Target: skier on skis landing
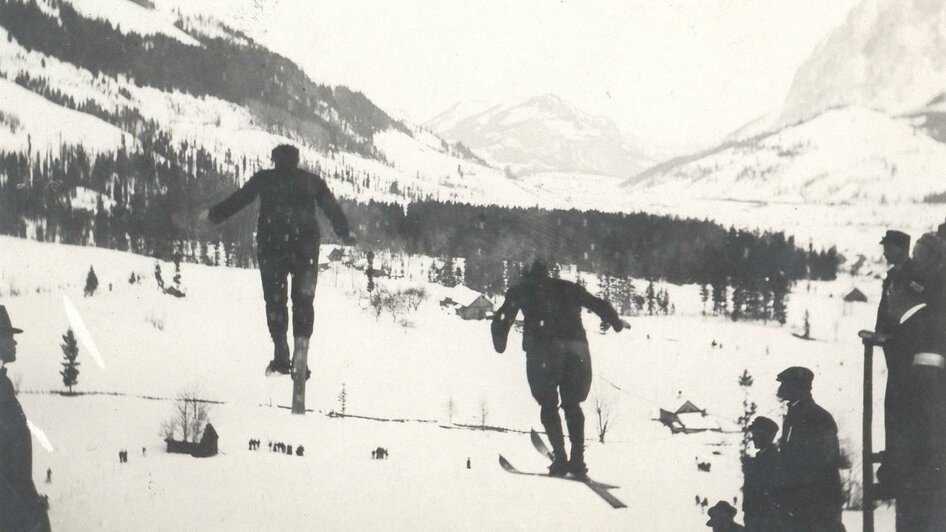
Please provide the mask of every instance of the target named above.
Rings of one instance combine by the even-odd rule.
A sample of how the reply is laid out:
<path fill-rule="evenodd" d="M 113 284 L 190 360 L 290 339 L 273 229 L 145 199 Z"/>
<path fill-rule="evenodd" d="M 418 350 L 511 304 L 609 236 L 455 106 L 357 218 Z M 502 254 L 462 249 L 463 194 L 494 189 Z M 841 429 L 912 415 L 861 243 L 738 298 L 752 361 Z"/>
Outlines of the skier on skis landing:
<path fill-rule="evenodd" d="M 293 306 L 294 359 L 298 360 L 302 353 L 307 353 L 314 322 L 313 301 L 317 283 L 319 248 L 321 236 L 316 216 L 316 206 L 320 207 L 328 217 L 336 234 L 348 245 L 355 243 L 346 218 L 337 201 L 323 180 L 318 176 L 299 168 L 299 150 L 292 145 L 280 145 L 272 150 L 273 169 L 262 170 L 253 175 L 242 187 L 203 215 L 213 223 L 221 223 L 247 206 L 258 197 L 260 205 L 257 233 L 257 254 L 264 295 L 268 328 L 274 343 L 274 358 L 266 369 L 267 376 L 274 373 L 288 374 L 291 370 L 290 351 L 287 339 L 288 325 L 287 291 L 289 292 Z M 292 280 L 291 292 L 288 291 L 288 279 L 291 274 Z"/>
<path fill-rule="evenodd" d="M 521 282 L 508 290 L 503 304 L 494 317 L 491 327 L 494 349 L 500 353 L 504 352 L 509 331 L 520 309 L 524 315 L 523 347 L 527 360 L 527 376 L 532 394 L 541 407 L 541 421 L 549 438 L 554 457 L 548 473 L 554 476 L 564 476 L 569 473 L 580 478 L 587 478 L 587 467 L 584 462 L 584 416 L 580 405 L 588 396 L 592 379 L 591 360 L 585 331 L 581 321 L 581 308 L 588 308 L 602 319 L 602 330 L 612 327 L 618 332 L 629 326 L 608 302 L 593 296 L 580 286 L 571 282 L 549 277 L 547 264 L 540 259 L 534 261 L 523 273 Z M 566 455 L 562 423 L 558 411 L 560 398 L 568 429 L 571 446 L 571 460 Z"/>

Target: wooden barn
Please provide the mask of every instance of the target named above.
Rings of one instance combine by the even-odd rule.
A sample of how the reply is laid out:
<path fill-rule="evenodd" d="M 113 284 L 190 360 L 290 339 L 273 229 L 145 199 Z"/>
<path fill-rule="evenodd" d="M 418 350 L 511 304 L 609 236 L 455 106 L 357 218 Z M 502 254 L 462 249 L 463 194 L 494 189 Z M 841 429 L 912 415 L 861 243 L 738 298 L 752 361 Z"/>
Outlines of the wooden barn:
<path fill-rule="evenodd" d="M 462 285 L 457 285 L 449 290 L 447 296 L 442 299 L 440 303 L 442 308 L 453 308 L 456 314 L 466 320 L 479 320 L 491 318 L 494 311 L 493 304 L 482 294 Z"/>

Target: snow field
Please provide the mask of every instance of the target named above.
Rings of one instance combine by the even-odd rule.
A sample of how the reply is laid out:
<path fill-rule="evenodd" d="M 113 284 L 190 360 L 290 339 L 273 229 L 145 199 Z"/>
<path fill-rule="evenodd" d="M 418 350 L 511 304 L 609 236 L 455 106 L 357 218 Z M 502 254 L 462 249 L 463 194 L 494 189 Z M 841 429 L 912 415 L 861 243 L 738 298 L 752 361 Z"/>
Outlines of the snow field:
<path fill-rule="evenodd" d="M 815 369 L 814 398 L 836 416 L 858 472 L 861 348 L 855 330 L 873 325 L 873 305 L 860 303 L 845 310 L 839 298 L 853 282 L 849 279 L 798 287 L 789 302 L 789 326 L 798 327 L 806 308 L 810 310 L 813 342 L 795 339 L 786 328 L 700 316 L 695 287 L 670 287 L 680 315 L 631 318 L 631 331 L 600 335 L 593 315 L 586 319 L 596 381 L 586 408 L 589 465 L 594 478 L 623 487 L 615 492 L 630 508 L 615 512 L 585 487 L 564 481 L 508 475 L 495 464 L 500 452 L 522 471 L 542 471 L 546 465 L 523 434 L 451 429 L 445 405 L 451 397 L 457 405 L 453 423 L 479 425 L 480 405 L 486 403 L 486 424 L 524 431 L 538 426 L 538 408 L 527 389 L 520 334 L 513 332 L 505 355 L 492 352 L 487 322 L 465 322 L 440 310 L 437 285 L 426 285 L 430 296 L 406 327 L 361 308 L 354 293 L 365 278 L 359 271 L 322 272 L 316 299 L 316 328 L 309 360 L 314 373 L 307 386 L 309 414 L 299 418 L 288 413 L 290 380 L 261 375 L 272 350 L 263 319 L 261 291 L 256 271 L 182 265 L 184 300 L 160 294 L 153 281 L 154 259 L 98 249 L 36 243 L 0 237 L 0 287 L 16 284 L 21 295 L 1 298 L 19 328 L 19 360 L 10 366 L 11 379 L 22 378 L 20 397 L 29 418 L 46 433 L 55 451 L 47 452 L 34 439 L 34 477 L 52 501 L 51 517 L 57 530 L 323 530 L 533 530 L 546 529 L 662 531 L 700 529 L 706 518 L 693 503 L 696 493 L 715 501 L 740 496 L 739 433 L 674 435 L 655 421 L 659 407 L 674 410 L 685 400 L 693 401 L 730 430 L 744 399 L 735 379 L 747 368 L 756 380 L 749 392 L 760 413 L 781 422 L 774 375 L 791 364 Z M 203 397 L 226 403 L 212 406 L 211 421 L 221 436 L 221 456 L 203 460 L 164 454 L 158 428 L 171 415 L 170 397 L 189 384 L 198 386 Z M 78 391 L 128 394 L 67 397 L 34 393 L 61 389 L 59 340 L 67 327 L 60 291 L 73 300 L 104 358 L 105 369 L 97 368 L 81 344 Z M 613 426 L 604 445 L 594 442 L 596 422 L 592 405 L 596 395 L 614 401 Z M 348 414 L 406 420 L 398 423 L 325 416 L 340 407 L 337 397 L 344 382 Z M 270 455 L 264 444 L 270 440 L 305 445 L 306 457 Z M 84 299 L 80 292 L 90 264 L 94 264 L 100 283 L 97 295 Z M 877 363 L 876 411 L 882 411 L 883 364 Z M 380 445 L 392 451 L 388 462 L 370 461 L 370 451 Z M 880 281 L 858 284 L 874 302 Z M 144 277 L 142 284 L 129 286 L 126 279 L 133 270 Z M 263 440 L 261 451 L 246 451 L 250 437 Z M 697 472 L 696 461 L 712 462 L 712 473 Z M 129 464 L 118 465 L 119 449 L 130 451 Z M 53 468 L 53 484 L 41 484 L 46 467 Z M 876 442 L 882 437 L 882 418 L 875 417 Z M 162 262 L 165 280 L 172 276 L 173 266 Z M 300 506 L 288 494 L 307 493 Z M 844 518 L 851 527 L 858 517 L 849 511 Z M 881 520 L 893 514 L 882 508 Z"/>

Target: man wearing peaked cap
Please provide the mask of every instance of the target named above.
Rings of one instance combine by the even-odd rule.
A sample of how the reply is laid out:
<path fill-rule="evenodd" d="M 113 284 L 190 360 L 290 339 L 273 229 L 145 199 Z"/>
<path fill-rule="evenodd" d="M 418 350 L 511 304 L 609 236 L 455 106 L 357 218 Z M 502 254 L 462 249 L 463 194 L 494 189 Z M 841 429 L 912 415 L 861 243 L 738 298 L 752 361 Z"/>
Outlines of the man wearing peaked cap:
<path fill-rule="evenodd" d="M 706 526 L 711 527 L 714 532 L 732 532 L 745 531 L 744 527 L 734 522 L 734 518 L 737 512 L 735 508 L 726 501 L 720 501 L 707 511 L 710 518 L 706 523 Z"/>
<path fill-rule="evenodd" d="M 814 376 L 813 372 L 808 368 L 797 366 L 793 366 L 784 370 L 777 375 L 777 382 L 787 382 L 803 386 L 807 386 L 810 391 Z"/>
<path fill-rule="evenodd" d="M 50 528 L 45 502 L 37 493 L 32 477 L 32 440 L 23 410 L 17 399 L 13 385 L 8 377 L 5 365 L 16 360 L 16 342 L 14 335 L 23 331 L 13 326 L 5 306 L 0 305 L 0 530 L 15 532 L 48 532 Z"/>
<path fill-rule="evenodd" d="M 843 500 L 839 470 L 840 454 L 836 423 L 831 414 L 815 403 L 811 394 L 811 390 L 814 374 L 809 368 L 794 366 L 783 370 L 776 379 L 781 383 L 776 395 L 789 404 L 783 423 L 782 434 L 779 446 L 783 474 L 780 500 L 785 520 L 784 530 L 794 532 L 842 532 L 841 512 Z"/>

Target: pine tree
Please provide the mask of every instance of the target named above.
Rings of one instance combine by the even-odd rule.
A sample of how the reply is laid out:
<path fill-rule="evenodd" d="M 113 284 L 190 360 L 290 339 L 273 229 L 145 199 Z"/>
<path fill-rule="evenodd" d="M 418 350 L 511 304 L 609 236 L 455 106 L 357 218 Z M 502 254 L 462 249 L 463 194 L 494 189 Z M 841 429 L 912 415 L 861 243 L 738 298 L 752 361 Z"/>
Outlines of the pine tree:
<path fill-rule="evenodd" d="M 87 275 L 84 291 L 84 294 L 86 297 L 94 295 L 94 292 L 97 290 L 99 282 L 93 268 L 90 265 L 90 269 Z"/>
<path fill-rule="evenodd" d="M 612 284 L 611 277 L 606 274 L 598 274 L 598 285 L 599 289 L 597 295 L 597 297 L 613 304 L 612 295 Z"/>
<path fill-rule="evenodd" d="M 64 367 L 59 373 L 63 378 L 63 384 L 69 388 L 68 393 L 72 395 L 72 387 L 77 384 L 77 380 L 79 373 L 78 366 L 81 364 L 76 360 L 79 351 L 75 336 L 71 328 L 62 337 L 61 348 L 63 352 L 65 361 L 60 364 Z"/>
<path fill-rule="evenodd" d="M 744 310 L 745 310 L 746 292 L 740 282 L 733 285 L 732 305 L 733 307 L 730 316 L 733 321 L 737 321 L 745 317 Z"/>
<path fill-rule="evenodd" d="M 752 377 L 745 368 L 743 374 L 738 377 L 738 384 L 742 389 L 744 394 L 743 407 L 743 414 L 737 419 L 737 423 L 740 425 L 743 436 L 740 451 L 741 456 L 745 457 L 748 453 L 748 447 L 751 440 L 749 429 L 752 419 L 757 411 L 757 406 L 755 402 L 750 402 L 749 397 L 749 391 L 754 382 Z"/>
<path fill-rule="evenodd" d="M 341 391 L 338 396 L 339 405 L 341 414 L 345 415 L 347 411 L 347 394 L 346 387 L 345 383 L 342 383 Z"/>
<path fill-rule="evenodd" d="M 375 286 L 373 278 L 373 269 L 374 253 L 369 250 L 366 255 L 367 263 L 366 269 L 367 279 L 367 289 L 369 293 L 373 292 Z"/>
<path fill-rule="evenodd" d="M 669 315 L 669 309 L 670 305 L 669 300 L 669 295 L 666 289 L 664 289 L 659 292 L 658 297 L 658 304 L 660 312 L 665 315 Z"/>
<path fill-rule="evenodd" d="M 182 293 L 181 286 L 181 255 L 176 255 L 174 259 L 175 273 L 172 279 L 175 289 Z"/>
<path fill-rule="evenodd" d="M 701 285 L 700 292 L 700 296 L 702 304 L 702 315 L 706 316 L 707 304 L 708 300 L 709 302 L 710 294 L 709 285 L 705 283 Z"/>
<path fill-rule="evenodd" d="M 647 307 L 648 315 L 654 315 L 656 308 L 656 298 L 654 286 L 653 281 L 650 281 L 646 289 L 645 294 L 645 298 Z"/>

